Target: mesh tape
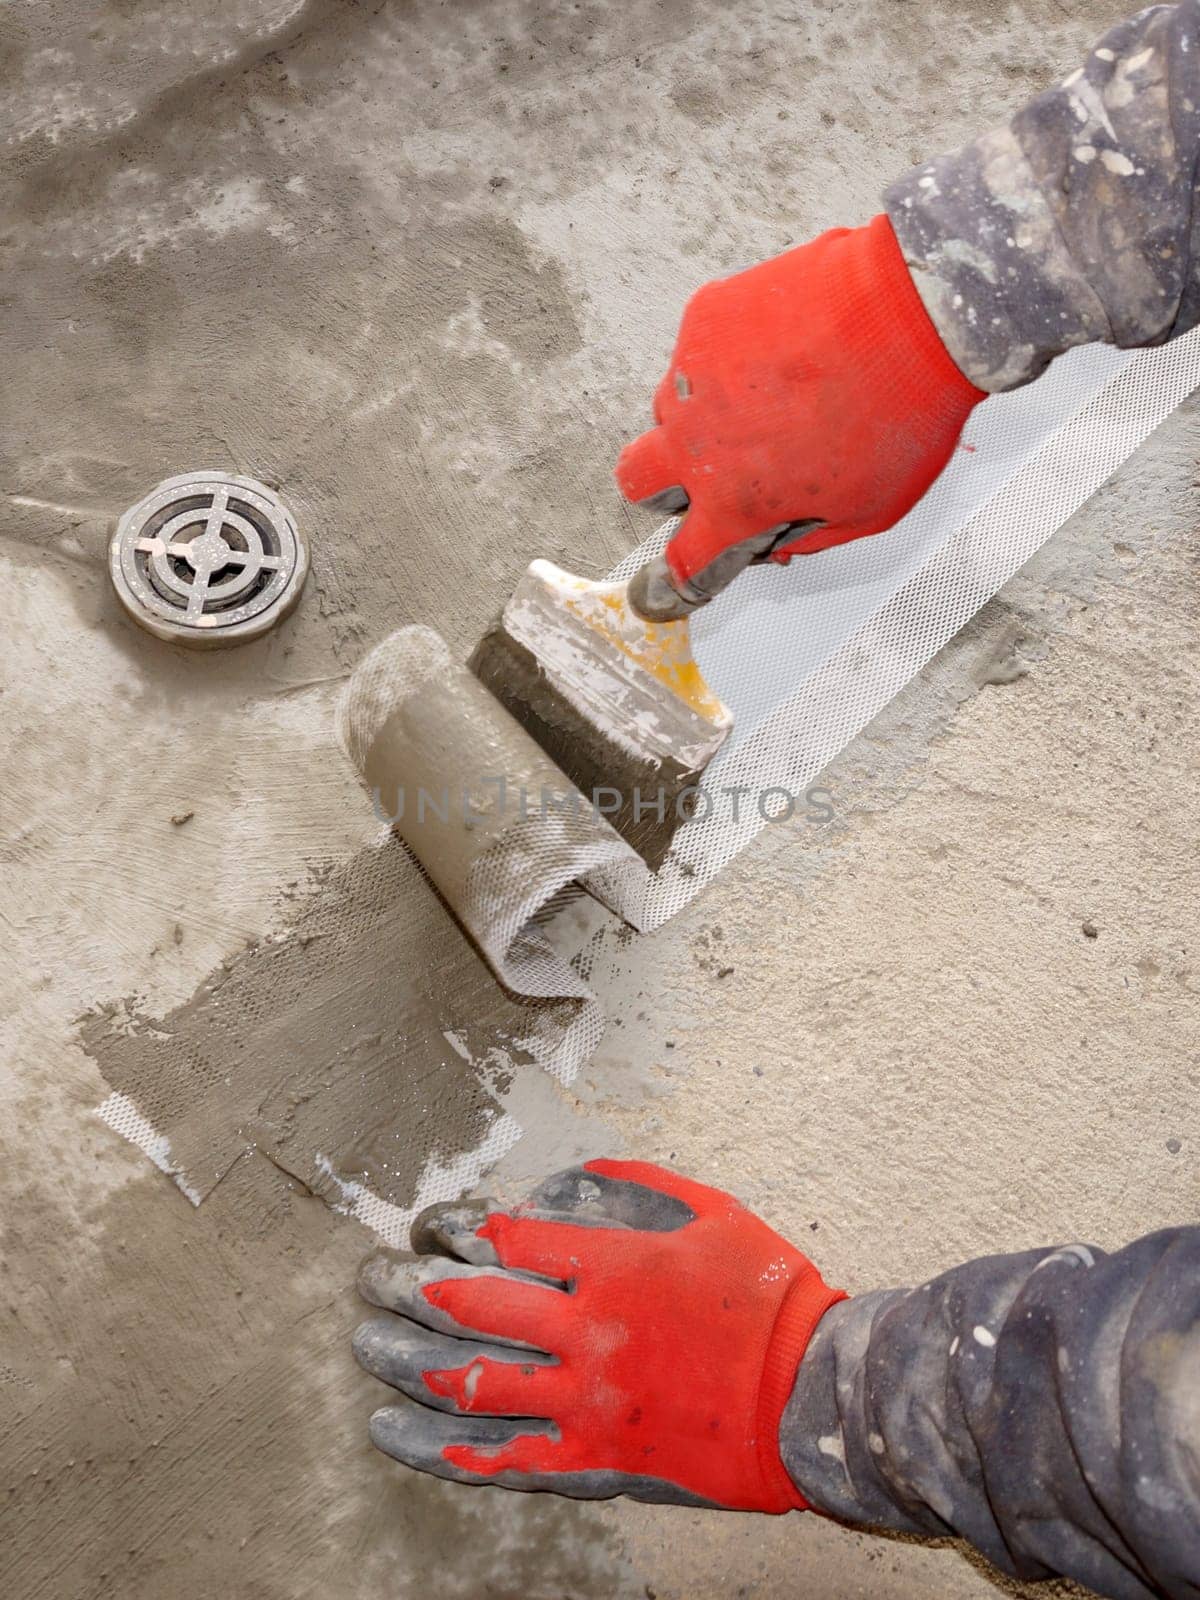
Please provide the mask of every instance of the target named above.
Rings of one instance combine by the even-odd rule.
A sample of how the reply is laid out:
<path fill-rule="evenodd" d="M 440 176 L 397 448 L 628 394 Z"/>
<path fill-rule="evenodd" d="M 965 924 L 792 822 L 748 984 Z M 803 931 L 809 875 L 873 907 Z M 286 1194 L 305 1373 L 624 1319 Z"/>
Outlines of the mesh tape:
<path fill-rule="evenodd" d="M 172 1179 L 193 1205 L 198 1205 L 202 1197 L 187 1180 L 173 1160 L 169 1139 L 159 1132 L 131 1098 L 124 1093 L 113 1091 L 99 1106 L 96 1113 L 111 1129 L 143 1152 L 159 1169 Z"/>
<path fill-rule="evenodd" d="M 420 688 L 427 681 L 451 671 L 451 655 L 440 635 L 432 629 L 414 625 L 394 632 L 374 647 L 358 664 L 336 706 L 336 736 L 349 760 L 360 774 L 365 771 L 368 755 L 397 704 Z"/>

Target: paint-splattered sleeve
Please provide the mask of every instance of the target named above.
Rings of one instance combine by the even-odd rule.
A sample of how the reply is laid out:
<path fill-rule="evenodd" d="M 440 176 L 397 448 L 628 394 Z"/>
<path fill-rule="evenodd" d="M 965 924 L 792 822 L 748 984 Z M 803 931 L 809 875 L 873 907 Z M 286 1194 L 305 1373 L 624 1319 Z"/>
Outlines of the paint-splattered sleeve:
<path fill-rule="evenodd" d="M 1074 345 L 1101 340 L 1124 347 L 1159 344 L 1200 321 L 1200 211 L 1196 191 L 1200 135 L 1200 0 L 1151 7 L 1109 31 L 1065 82 L 1033 99 L 1004 127 L 910 172 L 886 191 L 885 205 L 924 303 L 959 367 L 977 386 L 991 392 L 1016 387 L 1035 378 L 1054 357 Z"/>
<path fill-rule="evenodd" d="M 1200 1226 L 1153 1234 L 1110 1256 L 1083 1245 L 975 1260 L 915 1289 L 871 1293 L 833 1307 L 821 1322 L 800 1367 L 781 1431 L 784 1460 L 801 1493 L 818 1509 L 857 1525 L 967 1539 L 1003 1570 L 1027 1580 L 1066 1575 L 1118 1600 L 1200 1596 Z"/>

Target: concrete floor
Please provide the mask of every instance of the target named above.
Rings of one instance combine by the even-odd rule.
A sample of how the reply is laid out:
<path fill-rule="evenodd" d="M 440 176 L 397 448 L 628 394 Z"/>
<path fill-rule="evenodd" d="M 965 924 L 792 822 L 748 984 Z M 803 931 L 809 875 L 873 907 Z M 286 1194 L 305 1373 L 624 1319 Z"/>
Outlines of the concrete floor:
<path fill-rule="evenodd" d="M 199 1209 L 91 1114 L 109 1089 L 80 1032 L 85 1013 L 165 1018 L 322 895 L 377 829 L 331 739 L 332 698 L 359 654 L 393 625 L 427 620 L 465 650 L 532 553 L 600 573 L 649 529 L 611 489 L 610 461 L 641 420 L 689 288 L 829 225 L 866 219 L 885 180 L 923 154 L 955 144 L 1065 69 L 1118 7 L 1040 0 L 1009 6 L 864 0 L 810 6 L 682 0 L 550 4 L 154 3 L 21 0 L 0 20 L 0 123 L 8 133 L 1 249 L 3 676 L 0 1210 L 6 1290 L 0 1309 L 0 1585 L 17 1600 L 212 1596 L 528 1600 L 780 1596 L 983 1599 L 996 1580 L 958 1552 L 857 1535 L 812 1518 L 773 1520 L 458 1490 L 406 1473 L 369 1449 L 363 1423 L 379 1391 L 349 1360 L 353 1272 L 369 1236 L 259 1154 L 238 1161 Z M 635 1150 L 737 1190 L 851 1290 L 918 1279 L 970 1254 L 1083 1237 L 1107 1246 L 1197 1213 L 1199 856 L 1196 478 L 1200 407 L 1187 403 L 835 766 L 835 824 L 772 828 L 671 925 L 629 947 L 596 979 L 613 1023 L 597 1058 L 570 1094 L 548 1088 L 493 1181 L 503 1193 L 581 1151 Z M 210 661 L 178 655 L 127 625 L 109 594 L 102 559 L 113 518 L 160 478 L 200 464 L 276 479 L 313 540 L 313 577 L 298 616 L 267 641 Z M 377 980 L 438 990 L 445 973 L 406 970 L 399 958 Z"/>

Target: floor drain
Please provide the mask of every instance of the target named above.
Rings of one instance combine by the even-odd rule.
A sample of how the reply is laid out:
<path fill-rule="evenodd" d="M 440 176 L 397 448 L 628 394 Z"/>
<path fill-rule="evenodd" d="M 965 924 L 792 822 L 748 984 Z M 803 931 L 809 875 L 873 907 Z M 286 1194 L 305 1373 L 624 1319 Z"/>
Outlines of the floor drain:
<path fill-rule="evenodd" d="M 143 627 L 163 639 L 197 647 L 220 647 L 259 637 L 290 611 L 300 594 L 307 571 L 307 554 L 291 515 L 271 489 L 252 479 L 207 470 L 166 479 L 121 517 L 110 551 L 110 571 L 117 594 L 127 611 Z"/>

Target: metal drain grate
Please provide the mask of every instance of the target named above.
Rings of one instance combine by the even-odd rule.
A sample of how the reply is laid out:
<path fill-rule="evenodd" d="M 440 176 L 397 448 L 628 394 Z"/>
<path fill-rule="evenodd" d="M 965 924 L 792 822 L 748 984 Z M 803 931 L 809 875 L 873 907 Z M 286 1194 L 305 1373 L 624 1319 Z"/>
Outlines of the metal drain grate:
<path fill-rule="evenodd" d="M 255 480 L 209 470 L 168 478 L 121 517 L 110 551 L 110 571 L 119 599 L 136 622 L 162 639 L 196 647 L 220 647 L 260 637 L 294 607 L 307 573 L 307 553 L 290 513 L 271 489 Z"/>

